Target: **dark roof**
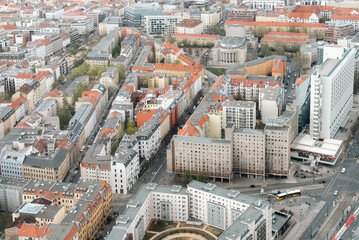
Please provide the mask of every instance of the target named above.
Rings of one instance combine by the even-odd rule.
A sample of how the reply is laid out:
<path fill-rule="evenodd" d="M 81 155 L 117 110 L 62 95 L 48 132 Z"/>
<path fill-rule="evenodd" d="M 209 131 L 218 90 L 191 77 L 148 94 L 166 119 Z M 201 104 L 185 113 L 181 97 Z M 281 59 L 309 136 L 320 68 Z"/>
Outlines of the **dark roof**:
<path fill-rule="evenodd" d="M 52 204 L 52 201 L 49 200 L 42 197 L 34 199 L 31 203 L 39 204 L 50 205 Z"/>
<path fill-rule="evenodd" d="M 57 169 L 63 162 L 67 155 L 68 155 L 69 151 L 65 150 L 66 149 L 59 148 L 56 152 L 52 157 L 53 158 L 47 158 L 36 156 L 27 156 L 24 161 L 24 165 L 30 165 L 31 167 L 44 168 L 50 168 Z"/>

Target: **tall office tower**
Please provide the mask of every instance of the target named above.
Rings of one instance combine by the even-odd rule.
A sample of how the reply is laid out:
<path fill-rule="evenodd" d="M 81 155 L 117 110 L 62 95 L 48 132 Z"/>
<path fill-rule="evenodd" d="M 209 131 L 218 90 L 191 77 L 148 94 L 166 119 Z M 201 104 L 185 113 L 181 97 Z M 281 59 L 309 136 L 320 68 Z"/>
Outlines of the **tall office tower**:
<path fill-rule="evenodd" d="M 333 138 L 339 129 L 347 120 L 348 114 L 352 108 L 353 100 L 353 87 L 355 64 L 355 49 L 348 49 L 338 46 L 329 45 L 323 47 L 323 62 L 311 76 L 310 130 L 310 133 L 313 139 L 326 138 Z"/>

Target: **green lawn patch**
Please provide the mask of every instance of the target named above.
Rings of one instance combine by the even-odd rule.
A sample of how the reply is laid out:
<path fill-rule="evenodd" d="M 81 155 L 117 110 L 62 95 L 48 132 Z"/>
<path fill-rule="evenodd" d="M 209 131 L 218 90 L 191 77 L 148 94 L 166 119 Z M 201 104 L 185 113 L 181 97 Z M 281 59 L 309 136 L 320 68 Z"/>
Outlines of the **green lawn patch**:
<path fill-rule="evenodd" d="M 223 75 L 227 74 L 226 73 L 226 69 L 222 68 L 207 68 L 207 70 L 214 74 L 218 76 Z"/>

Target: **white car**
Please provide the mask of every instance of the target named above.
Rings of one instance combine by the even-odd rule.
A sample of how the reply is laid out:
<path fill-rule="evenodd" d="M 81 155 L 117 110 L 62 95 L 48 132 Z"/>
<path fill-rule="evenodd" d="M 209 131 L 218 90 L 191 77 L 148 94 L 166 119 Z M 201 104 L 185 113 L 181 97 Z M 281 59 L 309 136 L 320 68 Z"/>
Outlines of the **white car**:
<path fill-rule="evenodd" d="M 346 169 L 344 168 L 342 168 L 341 172 L 343 175 L 346 171 Z"/>
<path fill-rule="evenodd" d="M 337 196 L 338 195 L 338 191 L 337 190 L 334 192 L 334 196 Z"/>

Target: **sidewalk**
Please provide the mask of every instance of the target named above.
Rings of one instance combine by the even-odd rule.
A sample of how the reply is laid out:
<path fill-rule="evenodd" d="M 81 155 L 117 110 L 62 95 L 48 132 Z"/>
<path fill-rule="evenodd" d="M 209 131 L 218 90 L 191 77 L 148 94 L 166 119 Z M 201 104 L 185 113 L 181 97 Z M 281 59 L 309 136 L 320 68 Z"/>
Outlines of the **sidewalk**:
<path fill-rule="evenodd" d="M 316 216 L 324 206 L 326 202 L 322 201 L 315 206 L 315 208 L 311 209 L 308 208 L 302 215 L 295 225 L 290 231 L 287 235 L 285 235 L 284 239 L 299 239 L 302 235 L 307 229 L 310 225 Z M 298 217 L 298 213 L 293 215 L 297 215 Z"/>

